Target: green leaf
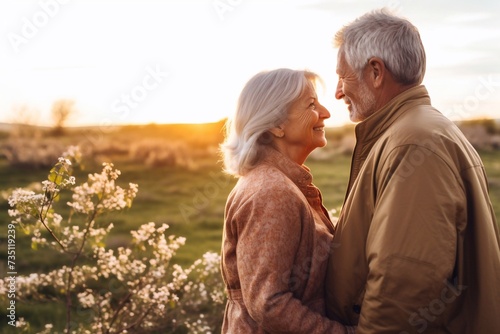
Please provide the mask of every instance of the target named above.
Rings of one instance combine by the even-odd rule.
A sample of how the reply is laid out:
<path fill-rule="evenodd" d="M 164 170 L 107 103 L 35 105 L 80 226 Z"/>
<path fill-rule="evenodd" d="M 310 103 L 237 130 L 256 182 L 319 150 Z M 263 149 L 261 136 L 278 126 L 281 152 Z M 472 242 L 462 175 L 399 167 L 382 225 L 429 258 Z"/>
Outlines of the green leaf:
<path fill-rule="evenodd" d="M 62 174 L 60 172 L 61 169 L 60 166 L 56 165 L 50 170 L 50 174 L 48 175 L 48 179 L 49 181 L 54 183 L 58 186 L 61 185 L 62 182 L 64 178 Z"/>
<path fill-rule="evenodd" d="M 169 303 L 170 308 L 173 309 L 176 307 L 176 302 L 172 300 L 170 300 Z"/>
<path fill-rule="evenodd" d="M 27 226 L 21 222 L 19 224 L 21 228 L 25 235 L 30 235 L 31 233 L 31 232 L 28 226 Z"/>

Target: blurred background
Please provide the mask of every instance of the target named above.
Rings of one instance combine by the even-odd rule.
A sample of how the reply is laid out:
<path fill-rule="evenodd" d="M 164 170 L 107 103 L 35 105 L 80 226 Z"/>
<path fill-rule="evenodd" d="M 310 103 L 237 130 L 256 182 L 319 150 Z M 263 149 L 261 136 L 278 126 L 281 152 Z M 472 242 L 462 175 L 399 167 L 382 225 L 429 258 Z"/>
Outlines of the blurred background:
<path fill-rule="evenodd" d="M 75 111 L 65 124 L 74 126 L 87 125 L 168 123 L 202 123 L 222 120 L 233 112 L 238 95 L 245 82 L 258 71 L 284 67 L 313 70 L 325 79 L 325 89 L 319 97 L 332 114 L 329 125 L 338 126 L 349 122 L 345 106 L 333 98 L 336 81 L 336 51 L 332 46 L 333 35 L 342 26 L 369 10 L 385 7 L 411 20 L 419 29 L 427 52 L 428 64 L 424 83 L 429 90 L 435 106 L 455 120 L 483 117 L 499 118 L 500 88 L 500 2 L 492 0 L 465 1 L 348 0 L 155 0 L 135 1 L 57 0 L 19 1 L 8 0 L 0 2 L 0 44 L 0 123 L 20 122 L 52 126 L 51 107 L 55 100 L 66 99 L 74 101 Z"/>
<path fill-rule="evenodd" d="M 495 0 L 459 1 L 301 0 L 153 0 L 135 1 L 49 0 L 29 1 L 5 0 L 0 3 L 0 183 L 0 222 L 9 222 L 7 197 L 17 187 L 32 187 L 45 179 L 50 168 L 69 145 L 79 145 L 84 156 L 85 170 L 76 173 L 77 184 L 85 181 L 87 174 L 99 171 L 103 162 L 113 162 L 122 173 L 118 183 L 133 182 L 139 184 L 139 193 L 131 210 L 104 217 L 116 226 L 106 239 L 107 246 L 112 249 L 130 244 L 130 231 L 147 222 L 170 224 L 169 233 L 186 237 L 186 245 L 177 252 L 174 262 L 187 266 L 208 251 L 219 253 L 225 201 L 236 180 L 222 173 L 218 146 L 223 139 L 224 120 L 233 113 L 239 93 L 247 80 L 259 71 L 284 67 L 313 70 L 324 79 L 325 85 L 318 98 L 331 112 L 327 130 L 328 146 L 312 153 L 306 164 L 312 169 L 315 184 L 322 190 L 325 205 L 334 212 L 341 207 L 348 179 L 354 134 L 345 105 L 334 98 L 336 83 L 336 51 L 332 46 L 333 35 L 342 26 L 369 10 L 386 7 L 411 20 L 419 29 L 427 52 L 427 70 L 424 82 L 436 107 L 456 123 L 479 152 L 484 161 L 489 180 L 491 198 L 496 214 L 500 218 L 500 2 Z M 17 234 L 17 269 L 20 276 L 61 267 L 67 261 L 56 253 L 41 253 L 31 249 L 31 235 Z M 60 305 L 19 305 L 18 311 L 39 331 L 48 321 L 60 329 L 64 322 L 64 309 Z M 0 273 L 5 274 L 6 251 L 2 247 Z M 4 246 L 8 230 L 1 228 L 0 241 Z M 57 204 L 62 213 L 69 213 L 64 200 Z M 0 325 L 0 333 L 9 333 L 4 320 Z"/>

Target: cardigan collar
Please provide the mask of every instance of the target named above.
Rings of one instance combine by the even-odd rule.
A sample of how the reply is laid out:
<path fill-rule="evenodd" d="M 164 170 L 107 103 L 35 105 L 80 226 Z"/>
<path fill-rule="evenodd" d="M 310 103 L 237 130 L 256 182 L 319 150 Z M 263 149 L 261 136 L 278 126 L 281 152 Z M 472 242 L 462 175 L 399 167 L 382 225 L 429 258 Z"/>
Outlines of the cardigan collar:
<path fill-rule="evenodd" d="M 335 227 L 331 221 L 329 213 L 323 205 L 322 195 L 319 189 L 312 183 L 313 177 L 308 167 L 304 165 L 300 165 L 289 158 L 277 150 L 271 147 L 265 147 L 261 163 L 272 166 L 278 169 L 298 187 L 305 197 L 312 208 L 316 213 L 322 215 L 318 218 L 331 233 L 334 233 Z"/>
<path fill-rule="evenodd" d="M 262 162 L 273 166 L 277 168 L 291 180 L 301 191 L 308 199 L 316 199 L 321 196 L 318 188 L 312 184 L 313 177 L 308 167 L 304 165 L 300 165 L 293 161 L 285 155 L 270 146 L 264 150 Z"/>

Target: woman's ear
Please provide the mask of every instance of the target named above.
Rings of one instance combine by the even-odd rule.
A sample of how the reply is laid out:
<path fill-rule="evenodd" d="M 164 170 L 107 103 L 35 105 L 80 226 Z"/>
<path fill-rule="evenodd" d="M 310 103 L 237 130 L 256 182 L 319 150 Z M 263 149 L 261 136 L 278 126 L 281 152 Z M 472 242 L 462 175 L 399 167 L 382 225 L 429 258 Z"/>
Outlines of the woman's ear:
<path fill-rule="evenodd" d="M 280 126 L 274 127 L 268 130 L 276 137 L 281 138 L 284 136 L 284 128 L 281 124 Z"/>

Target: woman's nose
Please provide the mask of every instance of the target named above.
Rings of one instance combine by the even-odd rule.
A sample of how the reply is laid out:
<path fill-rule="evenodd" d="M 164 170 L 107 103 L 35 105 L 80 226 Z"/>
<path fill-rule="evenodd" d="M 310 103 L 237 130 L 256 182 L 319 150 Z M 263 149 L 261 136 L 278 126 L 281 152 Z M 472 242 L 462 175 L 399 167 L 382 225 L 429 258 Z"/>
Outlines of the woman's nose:
<path fill-rule="evenodd" d="M 326 119 L 330 118 L 331 115 L 327 108 L 322 105 L 321 106 L 319 115 L 321 119 L 322 118 Z"/>

